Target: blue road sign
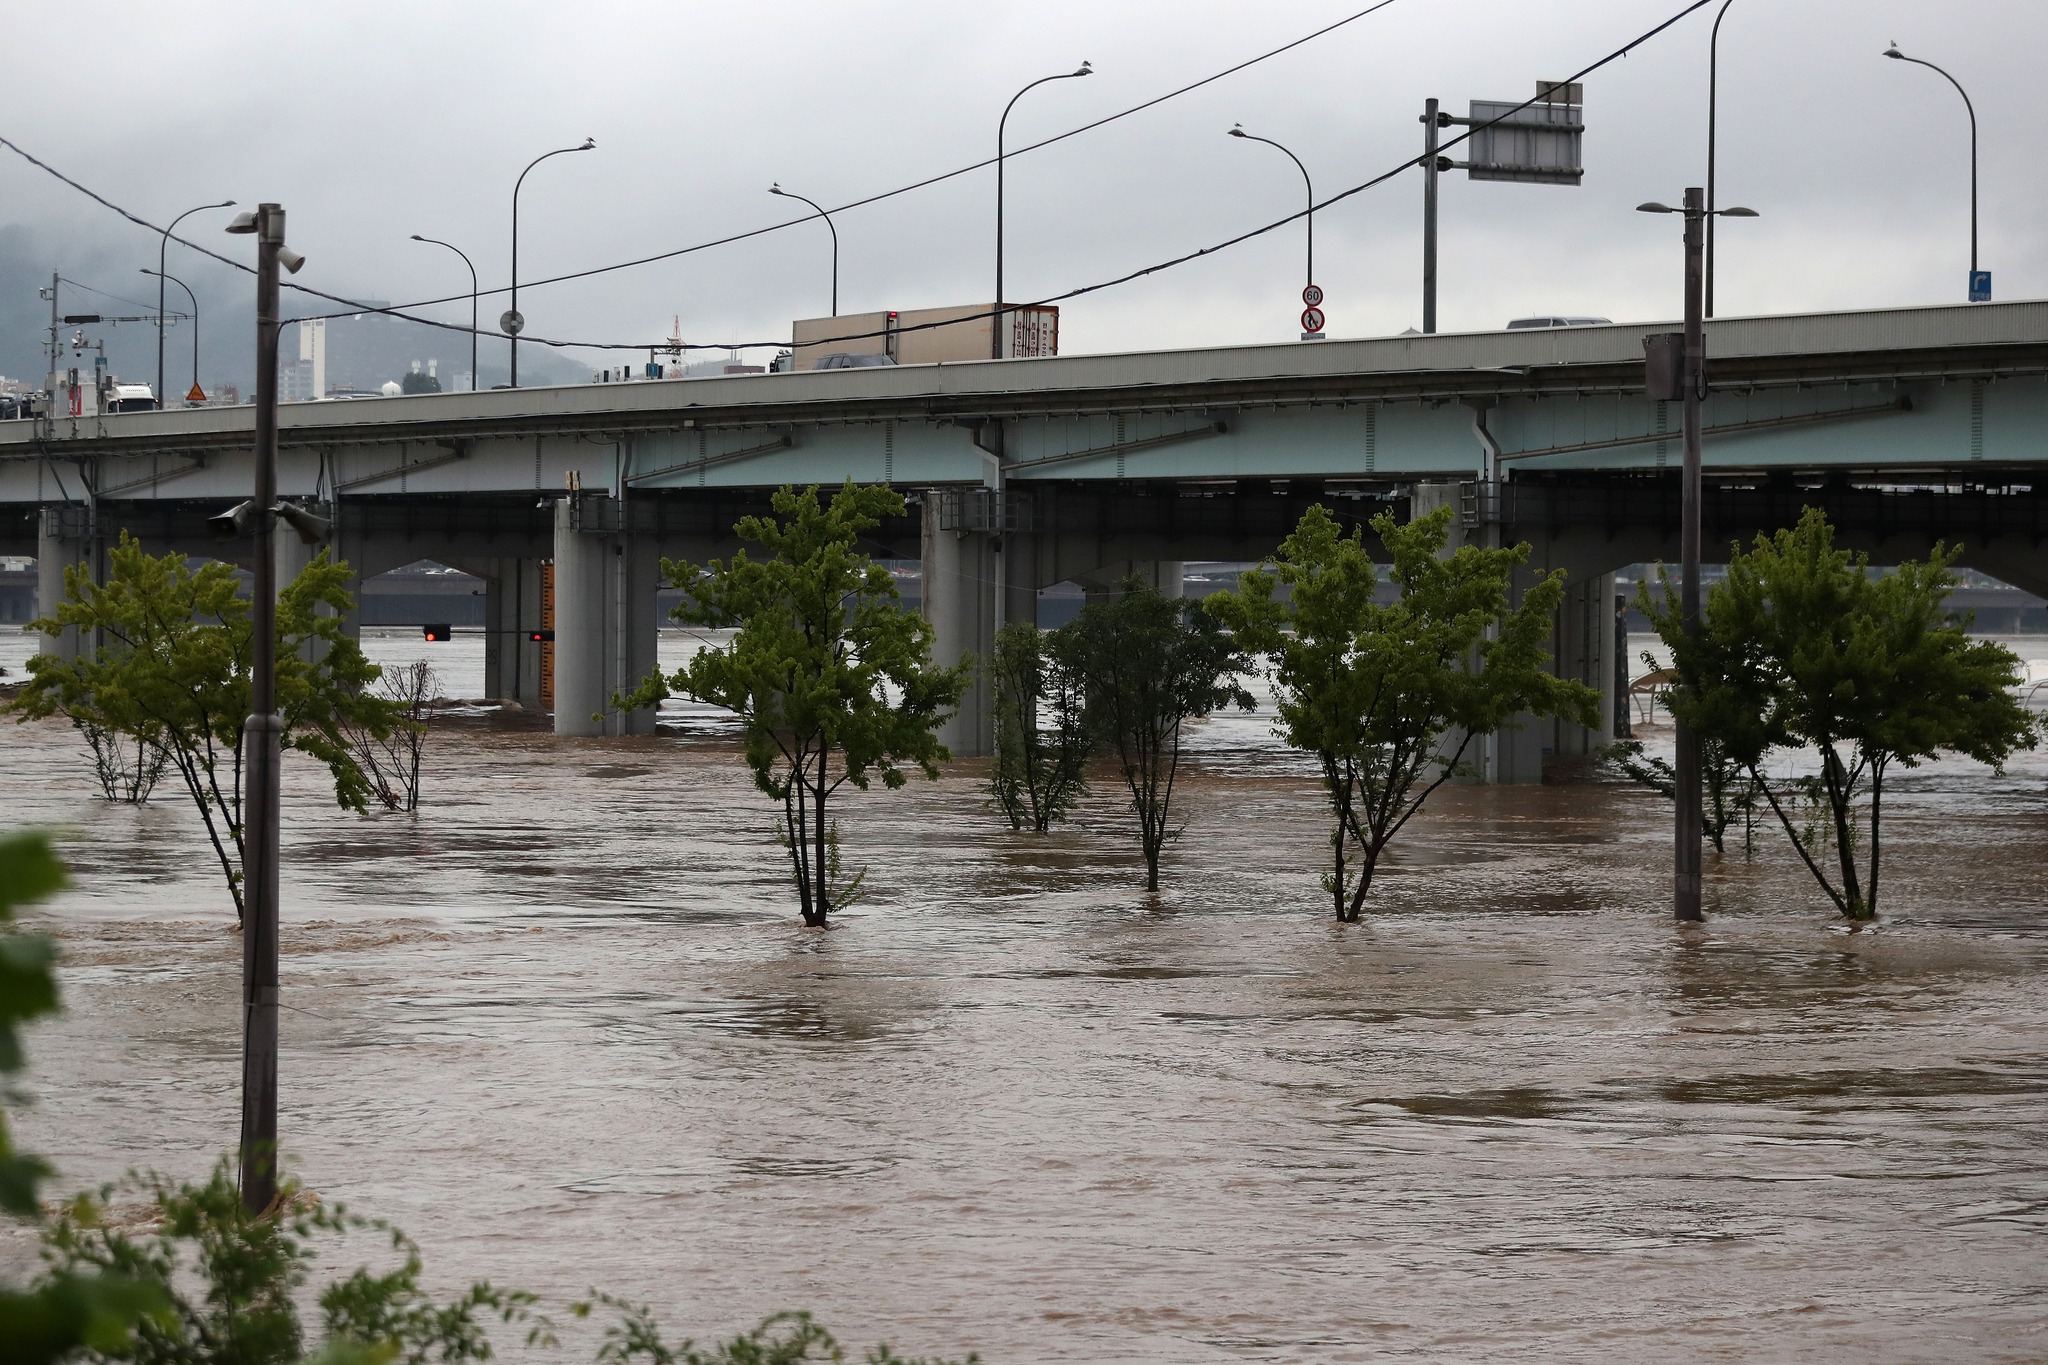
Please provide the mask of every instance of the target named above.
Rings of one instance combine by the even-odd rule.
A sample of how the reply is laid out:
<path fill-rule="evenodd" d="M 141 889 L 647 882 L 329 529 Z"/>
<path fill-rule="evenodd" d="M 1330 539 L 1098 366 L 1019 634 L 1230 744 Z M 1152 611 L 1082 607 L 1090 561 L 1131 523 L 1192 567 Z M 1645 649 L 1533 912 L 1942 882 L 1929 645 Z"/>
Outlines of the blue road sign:
<path fill-rule="evenodd" d="M 1992 273 L 1987 270 L 1970 271 L 1968 297 L 1970 302 L 1983 302 L 1992 300 Z"/>

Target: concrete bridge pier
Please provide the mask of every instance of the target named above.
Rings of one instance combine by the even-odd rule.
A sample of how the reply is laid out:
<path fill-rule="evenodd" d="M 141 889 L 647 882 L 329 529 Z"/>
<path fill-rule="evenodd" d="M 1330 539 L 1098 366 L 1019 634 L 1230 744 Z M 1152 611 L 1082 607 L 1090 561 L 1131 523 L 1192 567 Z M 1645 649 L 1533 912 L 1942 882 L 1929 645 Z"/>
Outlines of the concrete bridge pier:
<path fill-rule="evenodd" d="M 626 530 L 620 502 L 608 496 L 581 494 L 556 502 L 554 612 L 554 730 L 559 735 L 653 734 L 656 716 L 652 710 L 621 712 L 612 707 L 612 695 L 635 686 L 656 665 L 656 596 L 660 560 L 652 539 Z"/>
<path fill-rule="evenodd" d="M 485 655 L 484 694 L 489 699 L 514 702 L 527 709 L 538 708 L 541 691 L 541 644 L 530 637 L 542 629 L 543 560 L 522 557 L 496 556 L 454 565 L 484 580 Z"/>
<path fill-rule="evenodd" d="M 89 509 L 76 503 L 41 507 L 38 518 L 36 611 L 38 618 L 52 617 L 65 595 L 65 575 L 68 568 L 89 564 L 93 558 Z M 68 628 L 56 636 L 40 635 L 37 651 L 67 660 L 76 659 L 81 651 L 80 632 L 75 628 Z"/>
<path fill-rule="evenodd" d="M 922 612 L 933 629 L 933 660 L 949 667 L 970 656 L 976 661 L 975 673 L 954 716 L 939 728 L 938 737 L 956 756 L 983 756 L 993 749 L 993 699 L 985 665 L 993 654 L 996 623 L 997 550 L 989 533 L 950 525 L 944 496 L 929 493 L 922 502 L 921 553 Z M 1035 582 L 1028 576 L 1005 593 L 1007 606 L 1032 605 L 1030 619 L 1035 619 Z M 1009 548 L 1012 564 L 1021 566 L 1029 560 L 1014 542 Z"/>

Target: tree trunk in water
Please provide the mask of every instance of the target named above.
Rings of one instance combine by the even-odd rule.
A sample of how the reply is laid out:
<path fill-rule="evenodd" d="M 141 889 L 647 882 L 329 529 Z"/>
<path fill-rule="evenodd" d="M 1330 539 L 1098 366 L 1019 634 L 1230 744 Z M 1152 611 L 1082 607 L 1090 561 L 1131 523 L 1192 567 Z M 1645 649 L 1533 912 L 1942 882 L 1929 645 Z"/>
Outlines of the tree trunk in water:
<path fill-rule="evenodd" d="M 821 750 L 819 757 L 819 775 L 816 796 L 814 861 L 813 870 L 816 886 L 814 901 L 816 909 L 815 926 L 825 926 L 829 914 L 830 872 L 828 856 L 828 829 L 826 819 L 826 796 L 828 788 L 828 770 L 829 750 Z"/>

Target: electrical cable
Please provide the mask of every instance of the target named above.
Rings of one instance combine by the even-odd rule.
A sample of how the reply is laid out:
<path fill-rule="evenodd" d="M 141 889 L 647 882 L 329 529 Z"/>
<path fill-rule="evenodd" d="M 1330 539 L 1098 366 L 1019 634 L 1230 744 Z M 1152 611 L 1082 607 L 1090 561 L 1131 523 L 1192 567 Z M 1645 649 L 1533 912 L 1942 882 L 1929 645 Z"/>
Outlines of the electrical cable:
<path fill-rule="evenodd" d="M 808 345 L 824 345 L 949 326 L 1028 308 L 1046 306 L 1125 284 L 1220 252 L 1273 231 L 1378 186 L 1421 164 L 1428 154 L 1419 154 L 1372 178 L 1289 215 L 1211 245 L 1115 277 L 1021 304 L 1011 304 L 948 320 L 818 339 Z M 1714 0 L 1693 0 L 1671 16 L 1628 43 L 1553 85 L 1574 83 L 1619 59 Z M 1462 133 L 1438 143 L 1437 156 L 1543 100 L 1540 93 L 1483 122 L 1469 125 Z M 730 344 L 722 349 L 744 350 L 787 346 L 783 341 Z M 602 343 L 596 349 L 648 349 L 646 344 Z"/>
<path fill-rule="evenodd" d="M 1011 312 L 1019 309 L 1046 306 L 1095 293 L 1143 278 L 1213 255 L 1291 224 L 1320 209 L 1325 209 L 1386 182 L 1406 171 L 1420 165 L 1426 157 L 1422 154 L 1405 160 L 1379 175 L 1337 193 L 1304 209 L 1221 241 L 1108 279 L 1044 297 L 1029 303 L 1013 304 L 939 322 L 925 323 L 819 339 L 813 346 L 856 340 L 869 340 L 895 333 L 926 330 L 994 317 L 1000 312 Z M 346 312 L 287 319 L 283 321 L 306 321 L 368 313 L 376 313 L 447 331 L 484 336 L 498 335 L 485 330 L 413 315 L 397 307 L 372 305 L 288 281 L 280 281 L 291 289 L 346 306 Z M 1564 83 L 1573 83 L 1617 60 L 1623 59 L 1634 49 L 1653 39 L 1692 13 L 1710 4 L 1714 0 L 1692 0 L 1672 15 L 1629 42 L 1573 73 Z M 0 144 L 45 172 L 127 220 L 161 235 L 163 230 L 91 190 L 30 153 L 6 137 L 0 135 Z M 647 350 L 674 353 L 679 347 L 666 341 L 650 342 L 603 342 L 553 339 L 522 334 L 519 340 L 560 349 L 572 348 L 589 350 L 626 351 Z M 1521 112 L 1543 99 L 1539 94 L 1509 108 L 1493 119 L 1466 127 L 1464 131 L 1440 143 L 1437 149 L 1438 155 Z M 737 343 L 681 343 L 680 350 L 741 350 L 785 347 L 789 343 L 775 340 Z M 253 267 L 181 238 L 173 238 L 184 245 L 214 260 L 247 273 L 253 273 Z M 580 278 L 612 269 L 620 269 L 700 249 L 713 243 L 665 255 L 555 278 L 561 280 Z M 466 299 L 470 295 L 465 294 L 403 306 L 407 308 Z M 1340 22 L 1350 22 L 1394 1 L 1382 0 L 1380 4 Z M 774 229 L 760 229 L 728 240 L 737 240 Z M 778 226 L 787 226 L 810 221 L 814 214 Z M 1086 130 L 1085 126 L 1059 137 L 1070 136 Z M 1115 115 L 1087 127 L 1097 126 L 1121 115 Z M 1159 96 L 1152 104 L 1173 96 Z M 969 167 L 955 175 L 979 167 Z M 1310 40 L 1305 38 L 1290 46 Z M 852 205 L 875 201 L 870 199 Z"/>
<path fill-rule="evenodd" d="M 1049 146 L 1161 104 L 1299 47 L 1390 6 L 1397 0 L 1380 1 L 1297 39 L 1184 86 L 1105 117 L 1027 145 L 1006 154 L 1006 159 Z M 342 312 L 303 316 L 283 321 L 331 320 L 371 311 L 431 326 L 483 336 L 500 335 L 480 328 L 472 329 L 413 316 L 404 310 L 460 301 L 471 296 L 460 294 L 394 306 L 370 306 L 283 279 L 280 286 L 334 302 L 355 305 Z M 534 288 L 622 270 L 728 245 L 810 222 L 815 215 L 805 216 L 663 253 L 530 282 L 521 287 Z M 67 185 L 135 223 L 223 263 L 250 273 L 251 267 L 189 241 L 171 235 L 90 190 L 35 157 L 3 136 L 0 143 Z M 994 165 L 996 158 L 987 159 L 843 205 L 830 211 L 840 213 L 883 201 Z M 553 346 L 576 345 L 601 346 L 605 343 L 566 343 L 522 336 L 522 340 Z M 716 350 L 733 348 L 700 342 L 684 349 Z M 479 292 L 478 297 L 509 293 L 510 286 Z M 645 349 L 636 344 L 618 343 L 614 348 Z"/>
<path fill-rule="evenodd" d="M 59 279 L 61 283 L 128 305 L 148 309 L 154 314 L 156 306 L 146 302 L 129 299 L 59 275 Z M 182 313 L 167 313 L 167 317 L 182 318 L 190 316 Z"/>

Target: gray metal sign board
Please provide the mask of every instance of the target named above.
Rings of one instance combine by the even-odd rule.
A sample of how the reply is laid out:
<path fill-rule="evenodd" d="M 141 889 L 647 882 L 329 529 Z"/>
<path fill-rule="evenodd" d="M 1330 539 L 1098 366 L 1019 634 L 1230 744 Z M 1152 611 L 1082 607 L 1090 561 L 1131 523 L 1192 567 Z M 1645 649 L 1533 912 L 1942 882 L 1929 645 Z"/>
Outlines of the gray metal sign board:
<path fill-rule="evenodd" d="M 1473 100 L 1470 105 L 1470 123 L 1476 128 L 1468 143 L 1470 158 L 1466 164 L 1470 179 L 1529 183 L 1579 185 L 1582 179 L 1583 106 L 1570 104 L 1541 103 L 1518 109 L 1517 102 Z"/>

